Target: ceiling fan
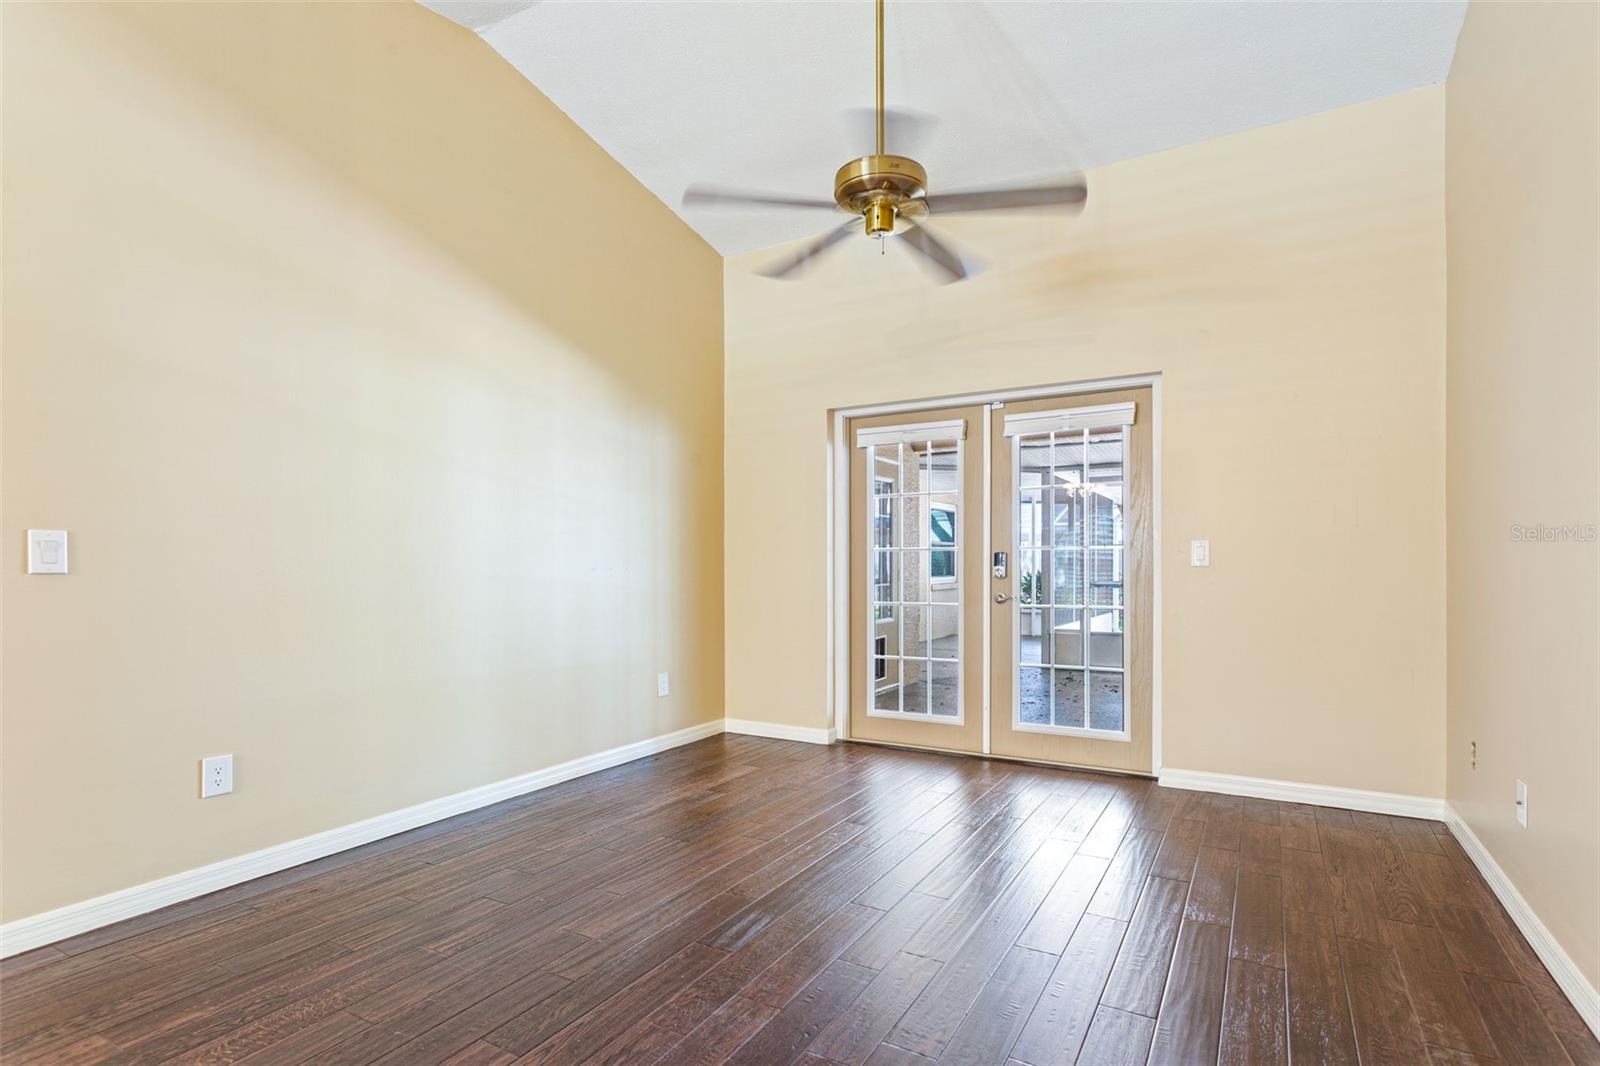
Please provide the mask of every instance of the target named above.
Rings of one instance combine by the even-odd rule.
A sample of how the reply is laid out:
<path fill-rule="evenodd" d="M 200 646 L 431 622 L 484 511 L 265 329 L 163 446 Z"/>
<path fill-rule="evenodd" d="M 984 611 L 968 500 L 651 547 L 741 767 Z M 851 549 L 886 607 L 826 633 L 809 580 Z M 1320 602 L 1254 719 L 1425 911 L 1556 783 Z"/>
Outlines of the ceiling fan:
<path fill-rule="evenodd" d="M 884 0 L 876 0 L 876 152 L 847 162 L 836 172 L 832 200 L 727 189 L 702 185 L 689 186 L 683 197 L 683 206 L 748 206 L 842 210 L 853 216 L 846 223 L 822 234 L 758 273 L 775 278 L 791 277 L 803 266 L 840 242 L 861 224 L 867 237 L 879 240 L 895 236 L 937 268 L 945 281 L 960 281 L 972 273 L 959 255 L 925 226 L 929 215 L 1023 209 L 1055 208 L 1080 211 L 1088 193 L 1081 174 L 1061 184 L 1042 186 L 1012 186 L 947 193 L 928 193 L 926 169 L 914 159 L 885 152 L 884 61 Z"/>

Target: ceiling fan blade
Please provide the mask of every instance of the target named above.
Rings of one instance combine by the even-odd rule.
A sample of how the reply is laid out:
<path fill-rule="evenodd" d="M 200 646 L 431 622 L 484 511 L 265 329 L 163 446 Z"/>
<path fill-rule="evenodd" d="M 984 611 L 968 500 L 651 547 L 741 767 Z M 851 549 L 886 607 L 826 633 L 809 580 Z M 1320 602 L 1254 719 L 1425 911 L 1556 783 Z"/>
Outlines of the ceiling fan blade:
<path fill-rule="evenodd" d="M 838 205 L 833 201 L 818 198 L 798 197 L 785 194 L 740 190 L 708 185 L 697 184 L 687 187 L 681 201 L 683 206 L 709 206 L 716 207 L 737 206 L 756 207 L 760 206 L 791 208 L 836 210 Z"/>
<path fill-rule="evenodd" d="M 891 154 L 916 157 L 931 143 L 933 134 L 939 126 L 939 118 L 929 113 L 899 108 L 885 108 L 885 149 Z M 869 152 L 875 144 L 876 132 L 876 112 L 874 108 L 850 108 L 843 113 L 852 151 Z"/>
<path fill-rule="evenodd" d="M 1087 196 L 1087 188 L 1083 179 L 1078 177 L 1068 182 L 1048 186 L 1014 187 L 928 195 L 925 199 L 930 213 L 937 214 L 1035 208 L 1071 208 L 1081 210 Z"/>
<path fill-rule="evenodd" d="M 860 218 L 851 218 L 847 223 L 815 238 L 792 253 L 770 265 L 757 271 L 762 276 L 779 279 L 787 277 L 840 241 L 862 224 Z"/>
<path fill-rule="evenodd" d="M 945 283 L 965 279 L 972 273 L 956 252 L 921 225 L 912 225 L 898 235 L 905 243 L 937 267 L 943 273 Z"/>

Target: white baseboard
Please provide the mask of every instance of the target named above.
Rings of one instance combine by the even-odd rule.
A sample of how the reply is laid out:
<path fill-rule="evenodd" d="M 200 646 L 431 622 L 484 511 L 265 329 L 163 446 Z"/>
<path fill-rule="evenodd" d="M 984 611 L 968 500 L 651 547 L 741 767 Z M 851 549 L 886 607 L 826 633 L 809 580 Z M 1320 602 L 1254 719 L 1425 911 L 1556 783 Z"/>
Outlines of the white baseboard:
<path fill-rule="evenodd" d="M 1590 983 L 1536 914 L 1482 842 L 1454 809 L 1447 804 L 1445 820 L 1454 835 L 1558 985 L 1595 1035 L 1600 1039 L 1600 992 Z"/>
<path fill-rule="evenodd" d="M 834 728 L 806 727 L 730 718 L 724 720 L 725 732 L 824 745 L 833 743 L 836 738 Z"/>
<path fill-rule="evenodd" d="M 1164 768 L 1159 773 L 1159 784 L 1166 787 L 1342 808 L 1367 812 L 1442 821 L 1445 811 L 1444 801 L 1440 798 L 1382 792 L 1209 772 Z"/>
<path fill-rule="evenodd" d="M 832 744 L 835 731 L 730 718 L 716 720 L 535 771 L 29 917 L 0 925 L 0 959 L 431 823 L 725 732 L 818 744 Z M 1548 970 L 1592 1030 L 1600 1037 L 1600 993 L 1589 983 L 1466 823 L 1440 799 L 1178 769 L 1163 769 L 1159 781 L 1164 786 L 1431 819 L 1444 819 Z"/>
<path fill-rule="evenodd" d="M 723 719 L 716 720 L 587 756 L 222 861 L 213 864 L 0 925 L 0 959 L 76 935 L 447 818 L 712 736 L 724 731 Z"/>

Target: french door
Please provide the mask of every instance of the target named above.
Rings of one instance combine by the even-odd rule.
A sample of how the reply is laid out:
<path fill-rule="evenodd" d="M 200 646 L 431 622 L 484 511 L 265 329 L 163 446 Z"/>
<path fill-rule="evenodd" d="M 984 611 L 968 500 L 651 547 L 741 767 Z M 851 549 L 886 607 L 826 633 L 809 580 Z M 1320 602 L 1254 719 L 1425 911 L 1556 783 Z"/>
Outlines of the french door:
<path fill-rule="evenodd" d="M 983 625 L 987 585 L 983 547 L 983 496 L 988 442 L 982 406 L 852 420 L 851 506 L 852 690 L 850 729 L 851 738 L 967 752 L 981 752 L 984 732 Z"/>
<path fill-rule="evenodd" d="M 1151 771 L 1152 604 L 1151 392 L 1148 387 L 980 406 L 927 410 L 851 421 L 851 738 L 1136 772 Z"/>

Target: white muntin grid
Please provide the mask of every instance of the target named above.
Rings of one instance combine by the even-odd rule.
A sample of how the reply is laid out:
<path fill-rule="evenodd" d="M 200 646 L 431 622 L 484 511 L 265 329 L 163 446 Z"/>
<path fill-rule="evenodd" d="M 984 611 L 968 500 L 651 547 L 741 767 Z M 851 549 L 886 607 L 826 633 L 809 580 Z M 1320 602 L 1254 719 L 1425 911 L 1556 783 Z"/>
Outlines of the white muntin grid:
<path fill-rule="evenodd" d="M 1014 676 L 1012 707 L 1012 727 L 1020 731 L 1091 737 L 1106 740 L 1129 740 L 1127 680 L 1130 650 L 1127 635 L 1128 601 L 1125 595 L 1126 530 L 1125 515 L 1129 427 L 1125 425 L 1012 436 L 1011 458 L 1015 489 L 1011 508 L 1012 540 L 1016 547 L 1012 619 Z M 1120 729 L 1094 729 L 1094 675 L 1109 674 L 1119 677 Z M 1064 673 L 1081 676 L 1082 725 L 1058 724 L 1056 704 L 1059 677 Z M 1121 644 L 1121 666 L 1095 665 L 1094 619 L 1108 617 Z M 1037 670 L 1044 679 L 1046 722 L 1025 722 L 1022 714 L 1025 671 Z M 1056 663 L 1055 621 L 1059 615 L 1077 620 L 1077 662 Z M 1035 617 L 1040 650 L 1038 662 L 1022 662 L 1022 639 L 1025 615 Z M 1037 450 L 1042 447 L 1049 461 L 1038 472 L 1038 484 L 1024 485 L 1023 449 Z M 1096 536 L 1090 529 L 1099 517 L 1109 517 L 1113 536 Z M 1059 463 L 1060 449 L 1077 450 L 1076 463 Z M 1061 515 L 1068 515 L 1070 532 L 1064 539 L 1056 526 Z M 1115 468 L 1118 478 L 1096 477 L 1096 469 Z M 1104 491 L 1114 485 L 1123 497 L 1119 501 Z M 1106 575 L 1090 560 L 1109 561 Z M 1029 589 L 1025 600 L 1022 590 L 1023 575 L 1028 575 Z M 1115 456 L 1105 456 L 1105 449 L 1114 444 Z M 1102 450 L 1098 462 L 1093 450 Z"/>
<path fill-rule="evenodd" d="M 962 616 L 964 597 L 962 574 L 966 540 L 965 508 L 961 506 L 964 440 L 935 437 L 926 441 L 868 445 L 865 452 L 873 500 L 867 510 L 868 573 L 874 577 L 867 605 L 867 627 L 874 637 L 867 674 L 867 714 L 873 716 L 952 725 L 964 725 L 964 675 L 961 652 L 965 638 Z M 934 712 L 936 668 L 955 674 L 954 713 Z M 935 617 L 953 619 L 954 656 L 935 655 Z M 932 510 L 953 511 L 954 538 L 933 543 Z M 909 665 L 922 670 L 920 707 L 906 706 Z M 892 620 L 895 634 L 892 651 L 877 655 L 876 640 L 880 623 Z M 906 620 L 910 611 L 917 611 L 916 639 L 924 654 L 908 655 Z M 932 574 L 935 554 L 949 557 L 951 574 L 935 579 Z M 879 686 L 879 666 L 896 670 L 892 685 Z M 934 599 L 935 580 L 952 595 L 950 599 Z M 879 705 L 892 687 L 894 708 Z M 877 580 L 887 561 L 888 583 Z M 953 459 L 953 469 L 939 464 L 944 456 Z M 910 596 L 912 582 L 916 582 L 917 597 Z M 949 477 L 938 484 L 939 475 L 948 473 Z M 893 491 L 881 491 L 886 482 Z M 879 595 L 887 587 L 889 598 Z"/>

